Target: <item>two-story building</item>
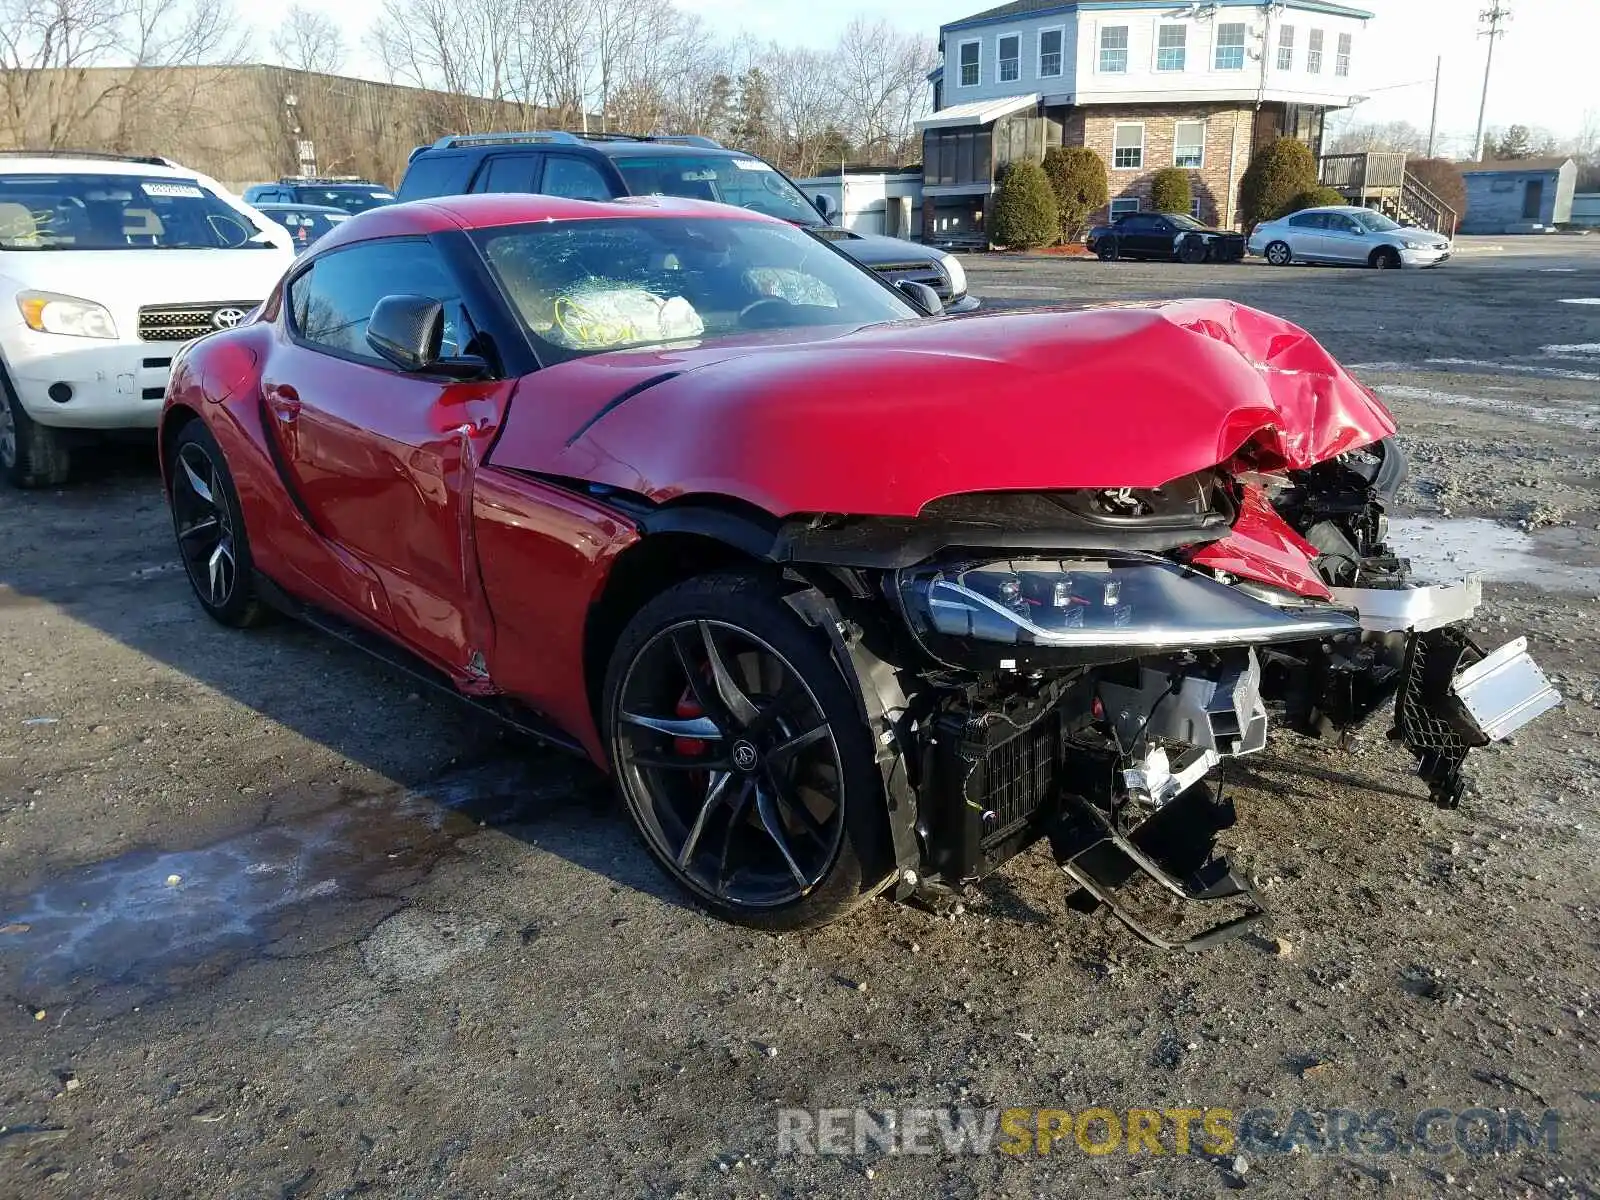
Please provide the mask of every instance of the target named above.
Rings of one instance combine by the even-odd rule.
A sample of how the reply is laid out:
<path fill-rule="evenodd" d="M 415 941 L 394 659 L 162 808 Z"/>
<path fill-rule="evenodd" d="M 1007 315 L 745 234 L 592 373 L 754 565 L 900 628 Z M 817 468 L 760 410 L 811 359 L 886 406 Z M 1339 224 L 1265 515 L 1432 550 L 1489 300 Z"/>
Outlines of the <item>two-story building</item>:
<path fill-rule="evenodd" d="M 1039 160 L 1049 145 L 1087 145 L 1099 152 L 1109 170 L 1112 216 L 1147 205 L 1154 172 L 1170 166 L 1191 171 L 1197 218 L 1225 226 L 1236 223 L 1238 182 L 1255 148 L 1281 135 L 1299 137 L 1320 157 L 1325 114 L 1354 102 L 1362 45 L 1372 14 L 1327 0 L 1014 0 L 941 27 L 942 65 L 933 72 L 934 114 L 920 124 L 924 141 L 923 237 L 927 240 L 983 234 L 997 174 L 1007 163 L 1024 156 Z"/>

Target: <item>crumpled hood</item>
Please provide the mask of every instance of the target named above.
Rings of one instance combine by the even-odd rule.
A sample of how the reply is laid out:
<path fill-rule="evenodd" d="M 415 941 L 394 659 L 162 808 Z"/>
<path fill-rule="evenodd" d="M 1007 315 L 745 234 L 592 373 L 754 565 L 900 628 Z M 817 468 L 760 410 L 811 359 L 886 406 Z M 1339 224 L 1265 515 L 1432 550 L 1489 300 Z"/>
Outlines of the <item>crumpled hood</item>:
<path fill-rule="evenodd" d="M 811 512 L 911 517 L 940 496 L 982 491 L 1155 486 L 1241 456 L 1260 469 L 1301 468 L 1384 438 L 1396 428 L 1386 408 L 1301 329 L 1280 319 L 1229 301 L 1191 301 L 978 315 L 681 349 L 598 355 L 539 371 L 521 387 L 491 460 L 497 465 L 577 478 L 666 501 L 693 494 L 729 495 L 780 516 Z"/>

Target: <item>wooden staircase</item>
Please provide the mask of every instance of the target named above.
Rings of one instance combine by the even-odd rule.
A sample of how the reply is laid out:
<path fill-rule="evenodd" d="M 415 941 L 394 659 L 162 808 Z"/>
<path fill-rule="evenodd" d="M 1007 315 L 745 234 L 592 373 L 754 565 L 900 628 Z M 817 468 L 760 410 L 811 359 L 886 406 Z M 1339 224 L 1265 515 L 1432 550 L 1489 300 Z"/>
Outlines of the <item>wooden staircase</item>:
<path fill-rule="evenodd" d="M 1376 209 L 1402 224 L 1418 226 L 1453 238 L 1460 215 L 1406 168 L 1407 155 L 1402 152 L 1362 152 L 1323 156 L 1319 162 L 1319 179 L 1322 184 L 1340 192 L 1350 203 Z"/>

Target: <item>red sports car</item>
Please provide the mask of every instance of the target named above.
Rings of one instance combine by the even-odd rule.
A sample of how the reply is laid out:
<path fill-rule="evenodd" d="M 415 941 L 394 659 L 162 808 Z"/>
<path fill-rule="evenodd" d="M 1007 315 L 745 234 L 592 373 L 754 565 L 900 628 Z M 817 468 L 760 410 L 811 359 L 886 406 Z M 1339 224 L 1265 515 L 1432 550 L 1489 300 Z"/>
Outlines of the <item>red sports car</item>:
<path fill-rule="evenodd" d="M 472 196 L 377 209 L 325 235 L 246 322 L 188 345 L 174 365 L 160 441 L 176 536 L 201 606 L 219 622 L 244 627 L 282 609 L 422 672 L 500 718 L 588 756 L 613 775 L 630 816 L 662 869 L 715 913 L 769 929 L 818 925 L 877 891 L 944 901 L 1030 844 L 1048 838 L 1076 900 L 1107 905 L 1142 937 L 1176 945 L 1196 904 L 1229 899 L 1209 938 L 1239 930 L 1260 911 L 1247 885 L 1213 854 L 1213 836 L 1232 816 L 1214 781 L 1228 760 L 1262 749 L 1270 720 L 1304 736 L 1333 737 L 1386 710 L 1439 803 L 1457 803 L 1467 750 L 1502 737 L 1560 700 L 1518 641 L 1486 655 L 1465 635 L 1477 582 L 1419 586 L 1386 547 L 1384 507 L 1403 471 L 1390 414 L 1306 333 L 1269 315 L 1217 300 L 945 317 L 915 284 L 897 290 L 805 231 L 746 210 L 665 198 L 598 203 L 529 196 Z M 1160 912 L 1123 886 L 1140 882 L 1172 901 Z"/>

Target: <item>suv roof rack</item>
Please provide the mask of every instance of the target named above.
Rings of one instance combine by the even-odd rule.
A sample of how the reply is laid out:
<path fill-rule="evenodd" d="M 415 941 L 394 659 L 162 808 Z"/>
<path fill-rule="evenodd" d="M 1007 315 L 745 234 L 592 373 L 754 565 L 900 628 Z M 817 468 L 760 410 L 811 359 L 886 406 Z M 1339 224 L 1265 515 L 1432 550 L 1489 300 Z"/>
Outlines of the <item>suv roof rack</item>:
<path fill-rule="evenodd" d="M 54 148 L 44 149 L 17 148 L 0 150 L 0 157 L 87 159 L 93 160 L 126 162 L 180 169 L 178 164 L 164 157 L 153 155 L 137 155 L 99 151 L 75 150 Z"/>
<path fill-rule="evenodd" d="M 569 145 L 581 145 L 587 142 L 645 142 L 691 146 L 710 149 L 724 149 L 720 143 L 708 137 L 690 134 L 678 135 L 660 134 L 648 135 L 618 132 L 524 131 L 455 135 L 442 137 L 432 144 L 432 149 L 444 149 L 504 143 L 551 143 Z M 418 147 L 411 153 L 413 158 L 423 150 L 431 147 Z"/>
<path fill-rule="evenodd" d="M 508 132 L 449 135 L 440 138 L 432 145 L 432 149 L 444 149 L 501 143 L 556 143 L 572 145 L 582 144 L 578 136 L 564 131 L 524 131 L 520 132 Z"/>

